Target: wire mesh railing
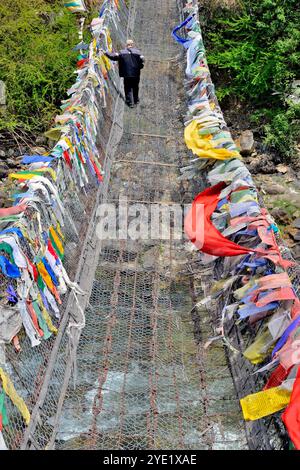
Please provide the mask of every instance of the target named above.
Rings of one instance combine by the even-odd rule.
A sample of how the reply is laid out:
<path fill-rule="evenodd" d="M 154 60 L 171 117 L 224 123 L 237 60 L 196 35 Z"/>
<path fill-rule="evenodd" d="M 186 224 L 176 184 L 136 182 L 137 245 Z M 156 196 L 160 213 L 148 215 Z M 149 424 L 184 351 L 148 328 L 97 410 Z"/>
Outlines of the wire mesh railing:
<path fill-rule="evenodd" d="M 131 0 L 129 10 L 124 1 L 114 2 L 106 0 L 107 14 L 95 27 L 109 32 L 115 49 L 119 49 L 129 35 L 134 38 L 146 57 L 146 65 L 141 84 L 141 105 L 136 111 L 125 111 L 117 68 L 112 68 L 105 81 L 106 94 L 103 87 L 80 89 L 80 111 L 86 110 L 91 99 L 94 120 L 86 121 L 87 133 L 96 137 L 91 143 L 93 151 L 98 155 L 103 180 L 100 186 L 88 172 L 74 174 L 68 170 L 66 160 L 58 159 L 53 165 L 57 175 L 56 185 L 64 210 L 63 231 L 65 255 L 64 265 L 69 275 L 86 294 L 77 296 L 75 288 L 62 296 L 61 319 L 51 318 L 58 332 L 32 349 L 29 337 L 22 331 L 17 335 L 23 351 L 18 351 L 15 343 L 6 345 L 0 361 L 32 416 L 27 427 L 18 407 L 6 399 L 6 408 L 9 421 L 2 429 L 6 445 L 11 449 L 235 449 L 246 447 L 240 412 L 235 398 L 223 348 L 207 349 L 205 343 L 219 325 L 225 298 L 211 310 L 201 306 L 198 301 L 207 294 L 207 286 L 213 277 L 219 280 L 226 268 L 219 262 L 215 264 L 215 270 L 205 274 L 199 260 L 189 253 L 182 241 L 170 240 L 99 240 L 97 234 L 97 208 L 101 202 L 116 204 L 121 200 L 148 205 L 159 203 L 184 205 L 191 194 L 205 186 L 205 172 L 196 173 L 197 182 L 185 185 L 178 178 L 178 170 L 189 158 L 182 142 L 182 127 L 176 108 L 180 108 L 183 73 L 181 57 L 171 37 L 172 26 L 184 17 L 184 2 L 173 0 Z M 265 449 L 286 447 L 286 433 L 276 417 L 246 425 L 246 435 L 249 448 Z M 238 395 L 256 391 L 262 376 L 251 375 L 253 369 L 241 356 L 225 350 Z M 251 340 L 251 332 L 245 331 L 233 321 L 225 324 L 226 334 L 235 347 L 242 350 Z M 26 211 L 28 233 L 40 233 L 33 206 Z M 10 284 L 17 292 L 19 280 L 8 280 L 1 275 L 2 299 Z M 35 257 L 34 247 L 25 240 L 21 241 L 23 250 L 29 258 Z M 40 204 L 41 220 L 49 221 L 49 207 Z M 211 81 L 208 92 L 213 93 Z"/>
<path fill-rule="evenodd" d="M 96 269 L 94 274 L 88 274 L 93 284 L 86 311 L 86 325 L 78 342 L 77 357 L 77 385 L 75 389 L 65 381 L 54 414 L 51 408 L 52 391 L 50 387 L 43 408 L 49 416 L 42 428 L 35 431 L 38 436 L 46 434 L 46 425 L 53 430 L 48 446 L 60 449 L 200 449 L 244 447 L 239 418 L 235 412 L 229 417 L 223 409 L 225 389 L 230 406 L 233 400 L 230 380 L 222 350 L 215 354 L 216 364 L 211 357 L 206 361 L 200 332 L 200 328 L 211 328 L 210 318 L 205 320 L 195 308 L 189 276 L 182 277 L 180 272 L 187 261 L 187 254 L 181 241 L 171 240 L 106 240 L 101 243 L 101 251 L 94 254 Z M 145 56 L 146 64 L 141 83 L 141 106 L 133 112 L 125 111 L 123 135 L 111 166 L 107 202 L 117 204 L 120 199 L 149 206 L 156 203 L 183 203 L 183 195 L 177 179 L 182 157 L 182 148 L 177 149 L 181 138 L 182 125 L 174 111 L 178 91 L 182 85 L 182 74 L 178 67 L 178 51 L 171 37 L 171 30 L 180 13 L 176 0 L 131 1 L 132 12 L 137 12 L 134 19 L 133 37 Z M 200 283 L 197 287 L 197 295 L 203 295 Z"/>
<path fill-rule="evenodd" d="M 78 283 L 92 266 L 87 257 L 93 260 L 93 247 L 89 245 L 88 234 L 95 229 L 96 204 L 107 197 L 107 185 L 97 183 L 96 173 L 98 164 L 98 175 L 101 168 L 109 174 L 111 160 L 122 131 L 122 114 L 124 106 L 120 92 L 120 81 L 116 67 L 112 69 L 106 79 L 103 64 L 97 62 L 98 47 L 104 48 L 107 37 L 111 38 L 116 49 L 122 46 L 130 30 L 128 22 L 129 12 L 124 0 L 117 3 L 105 0 L 101 16 L 94 32 L 95 38 L 89 49 L 90 59 L 86 68 L 79 68 L 76 84 L 69 92 L 70 98 L 62 106 L 64 113 L 70 102 L 75 108 L 73 122 L 69 115 L 60 131 L 61 139 L 50 154 L 51 168 L 55 171 L 45 188 L 45 180 L 39 180 L 40 186 L 34 187 L 31 180 L 26 179 L 24 187 L 33 191 L 27 200 L 28 205 L 25 215 L 15 221 L 0 219 L 2 233 L 12 233 L 22 254 L 35 263 L 38 255 L 43 251 L 43 239 L 51 223 L 58 222 L 62 232 L 57 239 L 63 240 L 65 272 Z M 26 427 L 22 407 L 2 379 L 1 393 L 5 392 L 5 414 L 8 418 L 3 427 L 3 448 L 15 449 L 24 448 L 45 448 L 51 437 L 51 428 L 46 421 L 56 408 L 66 374 L 71 373 L 74 363 L 71 358 L 75 353 L 78 325 L 82 320 L 78 304 L 85 302 L 86 295 L 77 300 L 77 287 L 71 283 L 70 293 L 60 293 L 61 305 L 48 293 L 48 306 L 51 316 L 41 332 L 42 315 L 36 324 L 30 324 L 33 316 L 27 319 L 31 326 L 31 337 L 23 329 L 19 311 L 21 302 L 26 301 L 26 315 L 31 304 L 41 308 L 44 303 L 34 304 L 33 292 L 40 292 L 34 287 L 33 276 L 26 274 L 24 268 L 21 279 L 1 274 L 1 311 L 11 313 L 6 323 L 2 323 L 1 333 L 11 334 L 7 341 L 17 333 L 13 343 L 2 345 L 0 364 L 4 375 L 11 380 L 17 397 L 21 397 L 32 418 Z M 69 155 L 56 159 L 57 153 L 62 149 L 64 135 L 70 145 L 63 148 Z M 15 301 L 9 308 L 8 289 L 13 290 Z M 36 185 L 39 167 L 30 166 Z M 26 280 L 29 291 L 27 298 L 23 297 L 22 288 Z M 52 187 L 60 202 L 60 208 L 51 195 Z M 83 161 L 91 166 L 91 173 L 83 169 Z M 13 194 L 18 187 L 8 184 L 8 190 Z M 18 197 L 25 201 L 26 194 L 21 190 Z M 13 317 L 19 319 L 15 327 L 12 323 Z M 78 143 L 77 150 L 72 147 L 72 141 Z M 20 233 L 26 236 L 15 237 Z M 16 228 L 22 232 L 13 232 Z M 19 182 L 22 176 L 17 175 Z"/>
<path fill-rule="evenodd" d="M 211 278 L 207 283 L 206 291 L 209 311 L 215 319 L 216 331 L 223 332 L 226 354 L 238 397 L 242 399 L 263 389 L 270 375 L 269 367 L 257 373 L 258 366 L 251 363 L 244 353 L 268 324 L 269 318 L 265 316 L 257 321 L 240 320 L 234 315 L 227 315 L 225 308 L 234 305 L 237 301 L 234 295 L 234 290 L 241 286 L 240 277 L 227 289 L 221 289 L 216 295 L 210 294 L 215 282 L 233 278 L 234 273 L 243 274 L 251 278 L 251 270 L 234 268 L 242 261 L 238 257 L 238 262 L 222 255 L 216 260 L 211 260 L 211 267 L 202 268 L 209 271 Z M 189 54 L 188 59 L 188 79 L 186 84 L 189 95 L 189 113 L 186 119 L 188 125 L 192 119 L 201 118 L 201 111 L 205 106 L 205 102 L 209 105 L 206 109 L 213 110 L 214 116 L 218 115 L 219 120 L 218 127 L 224 131 L 228 130 L 215 94 L 209 71 L 199 25 L 198 2 L 195 0 L 187 3 L 186 14 L 183 18 L 190 18 L 186 23 L 187 30 L 193 30 L 194 36 L 190 35 L 189 39 L 198 37 L 198 44 L 193 46 L 197 52 L 193 62 Z M 281 413 L 278 412 L 264 418 L 244 422 L 249 449 L 259 450 L 282 449 L 288 449 L 291 444 L 286 430 L 281 418 Z M 199 192 L 213 184 L 209 179 L 209 171 L 218 167 L 218 162 L 198 159 L 182 169 L 183 177 L 194 183 L 196 183 Z M 294 261 L 291 253 L 275 228 L 276 233 L 276 244 L 280 253 L 285 260 Z M 288 272 L 295 294 L 299 296 L 299 265 L 295 264 Z M 274 265 L 269 261 L 264 269 L 255 273 L 256 277 L 262 276 L 266 273 L 274 273 Z M 202 263 L 207 264 L 209 259 L 194 262 L 193 269 L 197 268 L 201 270 Z M 251 241 L 250 237 L 241 237 L 241 245 L 247 245 Z M 270 357 L 266 355 L 266 360 L 260 361 L 262 366 L 268 364 Z M 197 66 L 203 67 L 203 74 L 197 75 Z M 191 24 L 191 14 L 196 20 L 193 28 Z M 264 208 L 263 200 L 258 196 L 260 207 Z M 244 165 L 244 174 L 249 176 L 251 181 L 251 176 Z M 226 183 L 231 183 L 235 176 L 227 178 Z M 234 141 L 229 147 L 230 139 L 227 148 L 234 149 Z M 224 227 L 229 226 L 229 215 Z M 194 92 L 201 83 L 198 94 Z M 251 186 L 256 187 L 252 181 Z M 235 237 L 229 237 L 232 241 Z M 281 272 L 280 268 L 275 272 Z M 200 98 L 200 87 L 202 100 Z M 275 224 L 273 220 L 273 229 Z"/>

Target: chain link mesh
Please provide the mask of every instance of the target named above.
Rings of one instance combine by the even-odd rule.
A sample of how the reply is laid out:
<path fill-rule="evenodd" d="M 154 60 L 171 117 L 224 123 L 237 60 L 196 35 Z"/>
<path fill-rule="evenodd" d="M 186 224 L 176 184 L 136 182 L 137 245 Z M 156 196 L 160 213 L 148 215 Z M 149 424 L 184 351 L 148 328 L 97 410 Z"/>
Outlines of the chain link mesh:
<path fill-rule="evenodd" d="M 28 435 L 26 447 L 69 449 L 189 449 L 243 448 L 245 444 L 241 421 L 222 347 L 211 353 L 203 348 L 206 336 L 213 332 L 213 323 L 205 310 L 201 311 L 194 306 L 196 299 L 203 297 L 202 280 L 187 273 L 187 251 L 181 241 L 104 241 L 99 248 L 93 230 L 87 238 L 89 244 L 79 279 L 81 287 L 91 284 L 91 293 L 86 310 L 86 325 L 78 343 L 76 389 L 69 382 L 71 367 L 66 354 L 68 339 L 63 335 L 53 361 L 53 369 L 41 408 Z M 99 199 L 114 203 L 125 196 L 128 202 L 155 203 L 183 203 L 190 197 L 178 181 L 178 168 L 188 156 L 182 142 L 182 124 L 179 118 L 183 72 L 179 65 L 182 59 L 171 37 L 172 25 L 178 22 L 180 11 L 177 1 L 137 0 L 131 2 L 129 25 L 134 25 L 132 36 L 145 55 L 146 63 L 141 85 L 141 105 L 137 111 L 127 110 L 123 117 L 121 111 L 114 114 L 112 137 L 117 140 L 109 143 L 114 152 L 108 152 L 105 163 L 107 196 Z M 114 132 L 123 126 L 123 136 L 119 145 Z"/>
<path fill-rule="evenodd" d="M 53 323 L 60 329 L 57 338 L 52 337 L 47 341 L 42 341 L 39 346 L 32 348 L 28 337 L 21 330 L 19 337 L 22 350 L 18 353 L 12 345 L 6 345 L 5 350 L 1 348 L 1 364 L 5 364 L 5 368 L 13 383 L 18 393 L 24 400 L 29 410 L 32 414 L 32 418 L 29 428 L 25 428 L 24 420 L 16 407 L 9 400 L 5 401 L 9 418 L 9 425 L 4 427 L 3 433 L 6 444 L 9 449 L 17 449 L 27 447 L 31 426 L 38 426 L 41 432 L 30 437 L 31 446 L 38 448 L 45 448 L 51 434 L 51 428 L 47 423 L 43 424 L 43 420 L 54 412 L 61 389 L 69 361 L 68 356 L 69 343 L 66 329 L 70 315 L 69 311 L 72 294 L 63 297 L 63 304 L 61 308 L 62 320 L 60 325 L 52 317 Z M 65 267 L 71 279 L 78 278 L 84 261 L 82 254 L 86 245 L 86 237 L 93 220 L 93 213 L 96 201 L 107 197 L 105 184 L 99 190 L 90 176 L 89 182 L 81 192 L 76 186 L 69 172 L 64 170 L 62 164 L 58 163 L 55 169 L 58 175 L 57 185 L 66 213 L 64 224 L 65 248 Z M 106 107 L 104 107 L 100 96 L 96 95 L 99 115 L 98 124 L 97 143 L 102 160 L 101 164 L 105 167 L 105 162 L 113 152 L 117 141 L 120 137 L 120 130 L 112 129 L 118 121 L 112 121 L 112 116 L 121 116 L 124 106 L 119 92 L 120 86 L 120 81 L 116 68 L 109 75 Z M 121 0 L 118 24 L 111 21 L 107 23 L 116 48 L 121 47 L 127 37 L 128 19 L 128 11 L 123 0 Z M 9 284 L 16 289 L 17 285 L 15 281 L 6 277 L 0 273 L 1 298 L 5 299 Z M 31 226 L 32 233 L 40 233 L 36 218 L 30 216 L 33 209 L 28 209 L 28 220 L 32 219 Z M 28 241 L 21 241 L 24 253 L 32 259 L 34 255 Z M 45 402 L 40 401 L 47 383 L 47 377 L 51 379 Z M 43 212 L 43 204 L 39 208 L 41 212 L 41 216 L 48 220 L 48 214 Z M 55 361 L 55 373 L 51 375 L 53 361 Z M 44 406 L 43 411 L 39 411 L 39 400 Z M 108 173 L 110 165 L 106 165 Z M 56 350 L 59 343 L 58 356 Z"/>
<path fill-rule="evenodd" d="M 195 185 L 178 180 L 178 168 L 188 164 L 190 158 L 182 140 L 183 126 L 180 117 L 185 113 L 182 83 L 184 76 L 183 61 L 171 36 L 171 30 L 182 14 L 182 2 L 174 0 L 131 0 L 129 11 L 121 0 L 119 23 L 109 25 L 115 49 L 119 49 L 127 37 L 133 37 L 145 56 L 146 64 L 141 83 L 141 106 L 136 110 L 125 110 L 116 67 L 110 73 L 106 109 L 99 104 L 98 143 L 105 172 L 104 181 L 99 191 L 90 183 L 85 193 L 76 191 L 73 182 L 64 176 L 60 183 L 67 214 L 65 230 L 66 242 L 66 270 L 88 294 L 79 304 L 85 311 L 86 325 L 80 336 L 74 334 L 71 344 L 67 326 L 77 311 L 76 301 L 72 295 L 64 299 L 64 314 L 57 337 L 33 349 L 25 337 L 22 341 L 22 353 L 18 355 L 10 345 L 5 353 L 9 372 L 32 414 L 30 425 L 25 430 L 23 420 L 14 407 L 9 410 L 11 422 L 4 432 L 6 444 L 13 449 L 230 449 L 283 447 L 283 428 L 277 418 L 247 425 L 245 431 L 228 366 L 229 362 L 238 396 L 257 391 L 256 376 L 250 376 L 249 363 L 227 351 L 227 358 L 221 343 L 213 348 L 205 348 L 206 339 L 215 335 L 220 319 L 220 305 L 197 307 L 198 301 L 207 295 L 211 279 L 220 277 L 222 266 L 217 264 L 215 272 L 203 267 L 182 241 L 98 241 L 97 236 L 97 207 L 102 202 L 116 203 L 125 196 L 128 202 L 188 204 L 205 185 L 204 176 Z M 234 324 L 226 326 L 228 336 L 238 345 L 251 340 Z M 1 289 L 7 289 L 3 278 Z M 77 349 L 76 365 L 73 357 Z"/>

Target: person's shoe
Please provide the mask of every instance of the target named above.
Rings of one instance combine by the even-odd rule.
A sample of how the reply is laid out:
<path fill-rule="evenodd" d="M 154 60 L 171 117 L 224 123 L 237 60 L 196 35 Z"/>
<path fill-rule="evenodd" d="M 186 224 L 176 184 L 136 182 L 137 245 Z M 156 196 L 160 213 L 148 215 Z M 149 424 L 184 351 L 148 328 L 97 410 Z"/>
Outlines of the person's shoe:
<path fill-rule="evenodd" d="M 134 104 L 130 103 L 132 104 L 129 104 L 130 109 L 131 108 L 134 108 Z"/>
<path fill-rule="evenodd" d="M 137 106 L 140 102 L 140 101 L 139 98 L 135 103 Z"/>

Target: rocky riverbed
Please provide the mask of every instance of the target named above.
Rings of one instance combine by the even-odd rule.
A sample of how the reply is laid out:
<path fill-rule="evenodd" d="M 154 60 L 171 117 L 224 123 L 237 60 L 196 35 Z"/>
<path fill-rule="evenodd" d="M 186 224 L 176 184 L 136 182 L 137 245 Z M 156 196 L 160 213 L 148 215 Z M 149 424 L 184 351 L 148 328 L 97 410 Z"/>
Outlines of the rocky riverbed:
<path fill-rule="evenodd" d="M 252 174 L 266 206 L 278 225 L 282 237 L 288 246 L 292 251 L 295 258 L 300 262 L 300 183 L 299 179 L 300 173 L 300 155 L 296 156 L 289 164 L 280 162 L 280 158 L 271 152 L 263 151 L 261 142 L 255 140 L 254 133 L 250 130 L 243 130 L 236 139 L 246 164 Z"/>

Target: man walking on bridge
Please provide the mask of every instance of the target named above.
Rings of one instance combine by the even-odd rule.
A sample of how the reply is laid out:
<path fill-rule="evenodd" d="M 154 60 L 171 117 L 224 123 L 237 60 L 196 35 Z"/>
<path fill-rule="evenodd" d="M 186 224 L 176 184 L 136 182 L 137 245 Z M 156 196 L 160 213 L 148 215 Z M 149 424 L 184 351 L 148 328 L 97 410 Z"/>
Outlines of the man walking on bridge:
<path fill-rule="evenodd" d="M 127 105 L 132 108 L 139 103 L 139 92 L 140 72 L 144 65 L 144 58 L 139 50 L 134 46 L 134 42 L 130 39 L 126 42 L 126 48 L 122 50 L 118 53 L 113 53 L 105 52 L 107 57 L 114 61 L 118 61 L 119 65 L 119 75 L 124 78 L 124 86 L 126 101 Z"/>

